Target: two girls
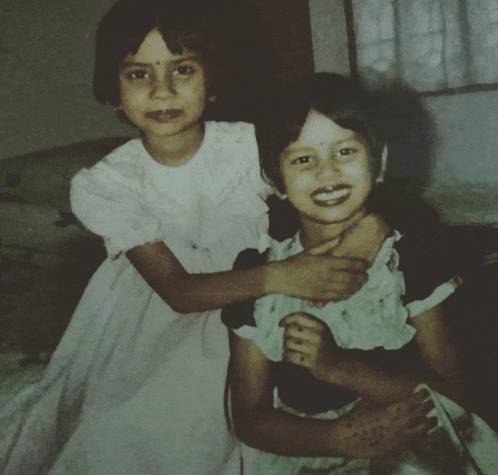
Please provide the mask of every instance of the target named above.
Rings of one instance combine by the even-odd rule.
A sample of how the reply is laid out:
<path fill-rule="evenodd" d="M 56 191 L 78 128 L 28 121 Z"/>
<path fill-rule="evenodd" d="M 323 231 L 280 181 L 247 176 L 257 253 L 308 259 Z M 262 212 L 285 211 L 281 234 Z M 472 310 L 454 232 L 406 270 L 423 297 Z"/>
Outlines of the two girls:
<path fill-rule="evenodd" d="M 302 227 L 297 234 L 282 242 L 270 240 L 267 261 L 277 262 L 336 238 L 335 255 L 361 257 L 371 262 L 368 283 L 347 299 L 310 308 L 304 300 L 283 295 L 268 295 L 256 301 L 254 307 L 237 305 L 223 311 L 227 325 L 233 328 L 231 402 L 234 429 L 243 442 L 262 451 L 257 460 L 257 475 L 340 474 L 493 474 L 498 472 L 498 437 L 482 420 L 455 403 L 464 403 L 463 381 L 458 349 L 447 322 L 443 302 L 459 284 L 452 261 L 446 258 L 441 231 L 435 218 L 419 201 L 384 182 L 389 153 L 382 125 L 382 104 L 352 80 L 338 75 L 317 74 L 297 85 L 278 101 L 268 119 L 256 128 L 262 166 L 280 200 L 288 200 L 298 212 Z M 237 261 L 258 262 L 258 251 L 246 250 Z M 382 223 L 375 234 L 365 229 L 370 221 Z M 435 428 L 436 419 L 425 417 L 433 404 L 439 428 Z M 397 406 L 397 401 L 412 401 L 415 407 Z M 424 406 L 417 403 L 416 396 L 427 399 Z"/>

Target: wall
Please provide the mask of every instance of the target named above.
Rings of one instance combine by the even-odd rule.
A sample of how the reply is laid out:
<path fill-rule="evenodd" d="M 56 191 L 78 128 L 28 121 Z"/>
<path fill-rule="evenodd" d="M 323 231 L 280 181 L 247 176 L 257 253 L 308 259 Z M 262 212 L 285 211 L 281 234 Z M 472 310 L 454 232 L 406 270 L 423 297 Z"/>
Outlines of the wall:
<path fill-rule="evenodd" d="M 99 19 L 113 2 L 112 0 L 2 0 L 2 43 L 0 53 L 3 75 L 2 88 L 0 92 L 0 158 L 7 157 L 79 141 L 108 136 L 129 135 L 133 130 L 116 120 L 113 111 L 97 103 L 93 98 L 91 87 L 93 64 L 94 32 Z"/>
<path fill-rule="evenodd" d="M 94 33 L 99 20 L 115 0 L 2 0 L 0 48 L 0 61 L 2 65 L 2 82 L 0 92 L 0 158 L 4 158 L 96 138 L 136 134 L 135 130 L 117 120 L 112 110 L 97 103 L 93 97 L 91 86 L 93 66 Z M 282 53 L 284 74 L 289 75 L 313 69 L 308 6 L 306 0 L 255 0 L 263 12 L 269 29 Z"/>
<path fill-rule="evenodd" d="M 428 97 L 424 98 L 424 105 L 432 117 L 437 137 L 433 152 L 433 163 L 429 185 L 425 195 L 438 209 L 445 220 L 449 222 L 463 224 L 490 224 L 498 226 L 498 91 L 489 91 L 463 94 Z M 343 24 L 343 0 L 310 0 L 311 26 L 316 70 L 344 73 L 348 73 L 347 58 L 347 44 L 345 28 Z"/>

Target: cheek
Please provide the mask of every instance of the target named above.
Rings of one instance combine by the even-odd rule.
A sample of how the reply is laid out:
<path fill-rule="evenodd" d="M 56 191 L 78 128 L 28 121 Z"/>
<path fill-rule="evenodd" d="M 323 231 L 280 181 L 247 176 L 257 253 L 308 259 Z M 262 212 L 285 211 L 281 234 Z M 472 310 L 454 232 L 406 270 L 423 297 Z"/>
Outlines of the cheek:
<path fill-rule="evenodd" d="M 137 104 L 143 101 L 148 94 L 146 88 L 142 87 L 132 86 L 128 84 L 124 83 L 120 83 L 120 97 L 122 105 L 129 104 Z"/>
<path fill-rule="evenodd" d="M 342 173 L 350 179 L 359 184 L 363 183 L 368 184 L 372 182 L 372 174 L 368 163 L 353 163 L 351 164 L 345 164 L 342 169 Z"/>
<path fill-rule="evenodd" d="M 180 85 L 177 90 L 182 96 L 191 102 L 205 102 L 207 99 L 207 93 L 206 86 L 203 80 L 200 79 Z"/>
<path fill-rule="evenodd" d="M 302 173 L 287 173 L 283 175 L 284 177 L 284 183 L 286 190 L 287 194 L 293 194 L 301 192 L 307 190 L 311 187 L 316 187 L 316 180 L 312 174 Z"/>

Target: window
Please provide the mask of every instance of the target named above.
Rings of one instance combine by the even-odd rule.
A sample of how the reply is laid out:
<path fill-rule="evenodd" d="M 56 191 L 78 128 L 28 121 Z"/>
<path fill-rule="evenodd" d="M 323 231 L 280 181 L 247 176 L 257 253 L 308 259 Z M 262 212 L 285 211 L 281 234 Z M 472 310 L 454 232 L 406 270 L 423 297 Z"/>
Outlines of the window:
<path fill-rule="evenodd" d="M 350 36 L 350 47 L 354 49 L 355 62 L 351 69 L 366 81 L 375 85 L 400 81 L 420 92 L 453 91 L 473 89 L 477 84 L 479 89 L 498 89 L 498 0 L 344 0 Z"/>

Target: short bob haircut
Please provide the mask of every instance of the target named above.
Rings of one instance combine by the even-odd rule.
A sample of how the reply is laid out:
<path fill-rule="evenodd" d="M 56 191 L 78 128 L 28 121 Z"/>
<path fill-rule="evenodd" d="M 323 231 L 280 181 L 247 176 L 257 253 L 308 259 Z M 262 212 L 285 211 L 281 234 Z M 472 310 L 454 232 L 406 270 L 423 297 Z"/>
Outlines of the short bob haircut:
<path fill-rule="evenodd" d="M 108 103 L 115 107 L 120 104 L 120 98 L 118 74 L 123 60 L 130 54 L 135 54 L 149 32 L 158 29 L 172 54 L 182 54 L 185 47 L 191 52 L 199 54 L 206 70 L 208 95 L 217 95 L 232 92 L 241 81 L 256 81 L 258 73 L 252 70 L 264 71 L 265 65 L 271 64 L 270 43 L 265 42 L 261 34 L 261 22 L 258 11 L 244 0 L 118 0 L 100 22 L 97 32 L 93 91 L 98 101 L 104 104 Z M 239 90 L 245 89 L 239 86 Z"/>
<path fill-rule="evenodd" d="M 265 175 L 280 192 L 285 192 L 283 179 L 280 171 L 279 156 L 288 145 L 297 139 L 311 109 L 323 114 L 340 126 L 358 133 L 366 142 L 371 162 L 371 169 L 374 177 L 380 172 L 382 151 L 386 141 L 386 136 L 381 125 L 380 103 L 375 95 L 365 90 L 357 81 L 341 75 L 330 73 L 314 73 L 291 84 L 270 102 L 267 117 L 257 124 L 256 132 L 260 155 L 261 168 Z"/>

